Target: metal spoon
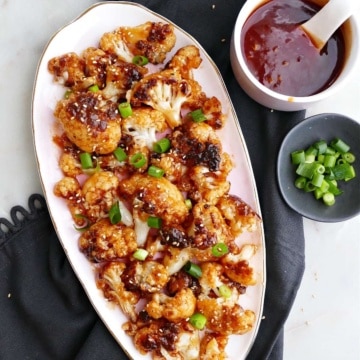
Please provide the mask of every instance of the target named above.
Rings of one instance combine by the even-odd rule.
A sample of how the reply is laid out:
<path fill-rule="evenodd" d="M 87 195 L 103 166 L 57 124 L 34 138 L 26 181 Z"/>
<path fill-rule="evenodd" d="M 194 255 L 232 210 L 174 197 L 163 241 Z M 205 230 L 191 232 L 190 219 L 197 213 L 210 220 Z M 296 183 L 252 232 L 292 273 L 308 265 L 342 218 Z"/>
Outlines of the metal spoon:
<path fill-rule="evenodd" d="M 316 47 L 320 50 L 324 47 L 327 42 L 334 33 L 354 12 L 359 5 L 359 0 L 330 0 L 327 4 L 309 20 L 301 25 L 301 28 L 305 31 Z"/>

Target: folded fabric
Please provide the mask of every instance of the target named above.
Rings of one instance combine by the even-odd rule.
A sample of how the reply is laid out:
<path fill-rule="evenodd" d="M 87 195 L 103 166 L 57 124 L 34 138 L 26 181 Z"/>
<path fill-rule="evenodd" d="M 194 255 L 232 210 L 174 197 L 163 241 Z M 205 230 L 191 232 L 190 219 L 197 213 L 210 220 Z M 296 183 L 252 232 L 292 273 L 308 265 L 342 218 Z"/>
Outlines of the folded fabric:
<path fill-rule="evenodd" d="M 44 199 L 39 195 L 33 195 L 29 200 L 29 211 L 17 206 L 12 209 L 10 220 L 0 218 L 0 359 L 6 360 L 21 359 L 87 359 L 128 359 L 124 353 L 99 319 L 75 276 L 58 240 L 49 216 Z M 288 113 L 273 111 L 257 104 L 244 93 L 234 78 L 229 61 L 229 49 L 232 30 L 237 15 L 244 2 L 238 0 L 216 1 L 140 0 L 139 3 L 171 20 L 198 40 L 217 65 L 223 77 L 239 119 L 249 152 L 257 184 L 265 230 L 267 265 L 267 283 L 263 319 L 255 342 L 247 358 L 251 360 L 271 359 L 280 360 L 283 356 L 283 326 L 290 311 L 302 278 L 304 267 L 304 237 L 301 217 L 288 208 L 278 190 L 276 179 L 276 156 L 282 140 L 286 133 L 304 117 L 304 112 Z"/>

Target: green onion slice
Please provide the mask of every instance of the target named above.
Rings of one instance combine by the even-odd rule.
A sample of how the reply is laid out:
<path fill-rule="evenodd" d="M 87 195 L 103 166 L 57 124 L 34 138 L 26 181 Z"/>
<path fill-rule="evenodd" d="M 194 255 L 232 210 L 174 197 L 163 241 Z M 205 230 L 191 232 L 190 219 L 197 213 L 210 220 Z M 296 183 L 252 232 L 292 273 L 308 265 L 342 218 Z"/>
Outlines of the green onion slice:
<path fill-rule="evenodd" d="M 232 293 L 232 292 L 231 288 L 226 285 L 224 285 L 224 284 L 220 286 L 218 290 L 219 290 L 219 294 L 223 297 L 227 299 L 231 297 Z"/>
<path fill-rule="evenodd" d="M 148 169 L 148 174 L 156 178 L 161 178 L 165 173 L 166 172 L 162 169 L 153 165 L 151 165 Z"/>
<path fill-rule="evenodd" d="M 114 151 L 113 153 L 115 157 L 119 162 L 123 162 L 127 158 L 127 154 L 125 152 L 123 148 L 119 147 L 117 147 Z"/>
<path fill-rule="evenodd" d="M 128 102 L 123 102 L 118 105 L 118 108 L 121 116 L 124 118 L 128 117 L 132 115 L 132 108 L 130 103 Z"/>
<path fill-rule="evenodd" d="M 146 164 L 146 157 L 141 153 L 137 153 L 133 155 L 132 155 L 130 159 L 130 164 L 134 166 L 136 168 L 140 168 Z"/>
<path fill-rule="evenodd" d="M 202 275 L 202 271 L 199 265 L 196 264 L 191 262 L 192 261 L 188 261 L 184 266 L 183 268 L 187 273 L 196 278 L 200 278 Z"/>
<path fill-rule="evenodd" d="M 325 205 L 330 206 L 334 205 L 335 203 L 335 195 L 329 192 L 328 192 L 324 194 L 322 198 Z"/>
<path fill-rule="evenodd" d="M 148 58 L 142 55 L 137 55 L 133 57 L 132 62 L 132 63 L 140 66 L 144 66 L 144 65 L 148 64 L 149 61 Z"/>
<path fill-rule="evenodd" d="M 170 140 L 167 138 L 163 138 L 159 140 L 153 145 L 153 150 L 157 153 L 163 153 L 167 152 L 170 148 L 171 144 Z"/>
<path fill-rule="evenodd" d="M 133 253 L 133 257 L 138 260 L 143 261 L 145 260 L 148 255 L 148 251 L 144 249 L 140 248 L 138 249 Z"/>
<path fill-rule="evenodd" d="M 93 168 L 93 161 L 90 153 L 86 152 L 82 152 L 84 153 L 80 153 L 79 157 L 80 159 L 82 169 L 89 169 Z"/>
<path fill-rule="evenodd" d="M 199 313 L 194 313 L 189 319 L 190 324 L 194 327 L 199 330 L 203 330 L 206 325 L 207 320 L 205 316 L 203 314 Z"/>
<path fill-rule="evenodd" d="M 98 92 L 99 90 L 99 86 L 96 84 L 93 85 L 88 88 L 89 91 L 94 92 Z"/>
<path fill-rule="evenodd" d="M 303 162 L 305 162 L 305 154 L 304 150 L 298 150 L 291 153 L 291 158 L 292 164 L 297 165 Z"/>
<path fill-rule="evenodd" d="M 350 150 L 350 146 L 343 141 L 343 140 L 339 138 L 336 138 L 332 140 L 330 144 L 332 148 L 333 148 L 340 153 L 343 154 L 349 151 Z"/>
<path fill-rule="evenodd" d="M 81 214 L 75 214 L 75 217 L 83 220 L 84 221 L 84 225 L 80 226 L 77 226 L 74 224 L 75 231 L 76 230 L 80 232 L 86 231 L 90 226 L 90 221 L 85 215 Z"/>
<path fill-rule="evenodd" d="M 161 227 L 162 223 L 162 219 L 158 217 L 153 216 L 149 216 L 147 220 L 147 225 L 151 228 L 159 229 Z"/>
<path fill-rule="evenodd" d="M 196 122 L 202 122 L 206 120 L 208 120 L 207 119 L 202 110 L 203 109 L 198 109 L 191 112 L 190 111 L 190 115 L 193 121 Z"/>
<path fill-rule="evenodd" d="M 65 91 L 64 98 L 67 99 L 69 98 L 73 91 L 69 89 Z"/>
<path fill-rule="evenodd" d="M 224 243 L 216 243 L 212 248 L 212 255 L 217 256 L 215 257 L 220 257 L 228 253 L 229 251 L 228 246 Z"/>
<path fill-rule="evenodd" d="M 109 211 L 109 217 L 110 221 L 112 224 L 116 224 L 120 222 L 121 220 L 121 215 L 119 203 L 117 200 L 111 207 Z"/>

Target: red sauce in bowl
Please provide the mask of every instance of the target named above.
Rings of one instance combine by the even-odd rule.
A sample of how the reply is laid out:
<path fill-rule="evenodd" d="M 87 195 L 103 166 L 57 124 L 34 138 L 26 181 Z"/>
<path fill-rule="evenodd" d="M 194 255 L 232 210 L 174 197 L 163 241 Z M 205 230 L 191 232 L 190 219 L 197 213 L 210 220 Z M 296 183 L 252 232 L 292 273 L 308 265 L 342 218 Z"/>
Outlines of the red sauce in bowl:
<path fill-rule="evenodd" d="M 333 83 L 339 74 L 344 64 L 345 48 L 343 35 L 340 29 L 336 32 L 320 52 L 306 35 L 298 26 L 310 18 L 321 8 L 306 0 L 272 0 L 261 6 L 250 15 L 243 27 L 241 38 L 241 46 L 248 68 L 259 81 L 268 88 L 279 93 L 290 96 L 308 96 L 318 93 L 327 88 Z"/>

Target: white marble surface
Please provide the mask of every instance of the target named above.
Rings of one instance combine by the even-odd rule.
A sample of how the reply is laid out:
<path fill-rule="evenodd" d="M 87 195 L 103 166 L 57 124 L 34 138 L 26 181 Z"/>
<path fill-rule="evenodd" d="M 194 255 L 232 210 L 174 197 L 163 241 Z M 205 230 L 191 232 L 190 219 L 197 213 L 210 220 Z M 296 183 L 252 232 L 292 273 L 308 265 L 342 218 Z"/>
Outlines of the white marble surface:
<path fill-rule="evenodd" d="M 303 280 L 294 305 L 285 327 L 285 343 L 284 360 L 338 359 L 353 360 L 360 360 L 360 247 L 359 243 L 360 215 L 350 220 L 334 224 L 320 223 L 304 219 L 304 224 L 306 243 L 306 268 Z M 72 20 L 95 1 L 88 0 L 77 1 L 67 0 L 56 2 L 49 0 L 34 0 L 25 2 L 21 0 L 0 0 L 0 47 L 1 51 L 0 64 L 1 74 L 0 95 L 0 182 L 0 217 L 9 218 L 9 212 L 12 206 L 21 205 L 27 208 L 27 200 L 30 194 L 42 192 L 37 172 L 33 148 L 31 128 L 31 103 L 33 82 L 38 60 L 50 36 L 60 28 Z M 308 110 L 308 115 L 324 112 L 338 112 L 349 116 L 360 122 L 360 63 L 358 69 L 343 91 L 335 97 L 315 107 Z M 360 10 L 356 16 L 360 20 Z"/>

